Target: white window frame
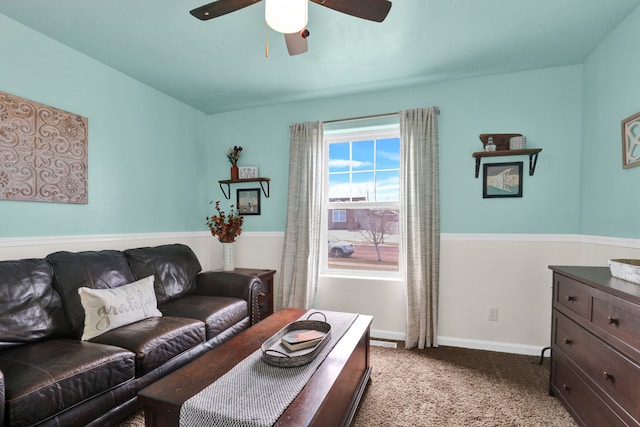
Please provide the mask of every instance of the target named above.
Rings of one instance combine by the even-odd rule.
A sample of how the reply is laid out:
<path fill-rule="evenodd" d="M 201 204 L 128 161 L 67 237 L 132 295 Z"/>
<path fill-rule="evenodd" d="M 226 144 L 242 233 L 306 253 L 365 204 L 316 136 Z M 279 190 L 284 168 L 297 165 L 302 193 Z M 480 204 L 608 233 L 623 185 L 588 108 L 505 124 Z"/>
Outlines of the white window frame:
<path fill-rule="evenodd" d="M 328 220 L 328 212 L 332 209 L 336 210 L 388 208 L 398 210 L 399 215 L 402 219 L 404 210 L 401 190 L 399 196 L 400 200 L 391 202 L 328 202 L 329 184 L 328 162 L 329 158 L 329 145 L 334 142 L 345 142 L 346 138 L 353 142 L 358 141 L 391 138 L 400 138 L 399 124 L 375 126 L 363 128 L 344 129 L 324 132 L 323 149 L 325 150 L 323 170 L 324 188 L 325 193 L 322 198 L 322 247 L 320 251 L 321 256 L 319 274 L 325 276 L 375 279 L 404 279 L 404 273 L 403 268 L 404 244 L 399 226 L 398 235 L 398 267 L 397 271 L 328 268 L 328 249 L 326 243 L 329 239 Z M 404 167 L 401 162 L 400 168 Z"/>

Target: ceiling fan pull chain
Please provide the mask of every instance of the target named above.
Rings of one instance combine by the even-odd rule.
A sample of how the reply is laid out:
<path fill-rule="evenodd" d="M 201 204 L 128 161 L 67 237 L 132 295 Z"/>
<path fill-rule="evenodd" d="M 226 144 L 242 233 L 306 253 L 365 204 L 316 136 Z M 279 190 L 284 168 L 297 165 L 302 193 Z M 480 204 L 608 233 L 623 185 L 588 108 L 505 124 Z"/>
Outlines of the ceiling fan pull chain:
<path fill-rule="evenodd" d="M 268 24 L 265 23 L 265 28 L 266 26 L 265 33 L 265 56 L 267 59 L 269 55 L 269 51 L 268 32 Z"/>

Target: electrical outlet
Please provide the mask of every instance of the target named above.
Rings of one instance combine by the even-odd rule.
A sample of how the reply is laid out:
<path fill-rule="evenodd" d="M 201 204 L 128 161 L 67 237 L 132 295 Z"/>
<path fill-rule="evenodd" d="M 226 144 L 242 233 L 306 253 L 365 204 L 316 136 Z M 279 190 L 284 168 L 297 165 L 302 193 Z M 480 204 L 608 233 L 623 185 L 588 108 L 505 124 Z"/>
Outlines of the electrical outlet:
<path fill-rule="evenodd" d="M 488 320 L 491 321 L 497 321 L 498 319 L 498 308 L 496 307 L 490 307 L 488 310 Z"/>

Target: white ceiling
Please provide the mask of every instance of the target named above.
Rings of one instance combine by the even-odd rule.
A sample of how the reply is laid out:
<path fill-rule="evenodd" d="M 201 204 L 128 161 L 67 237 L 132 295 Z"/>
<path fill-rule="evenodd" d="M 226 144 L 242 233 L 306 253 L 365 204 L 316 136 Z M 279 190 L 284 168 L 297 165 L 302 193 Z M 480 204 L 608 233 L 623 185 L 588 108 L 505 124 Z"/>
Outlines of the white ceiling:
<path fill-rule="evenodd" d="M 269 58 L 265 57 L 264 1 L 210 21 L 201 21 L 189 15 L 189 10 L 209 2 L 205 0 L 1 0 L 1 13 L 206 113 L 213 113 L 290 101 L 394 87 L 414 83 L 581 63 L 616 26 L 640 4 L 640 0 L 394 0 L 389 16 L 383 23 L 364 21 L 315 4 L 309 3 L 309 52 L 295 57 L 288 56 L 282 34 L 269 30 Z"/>

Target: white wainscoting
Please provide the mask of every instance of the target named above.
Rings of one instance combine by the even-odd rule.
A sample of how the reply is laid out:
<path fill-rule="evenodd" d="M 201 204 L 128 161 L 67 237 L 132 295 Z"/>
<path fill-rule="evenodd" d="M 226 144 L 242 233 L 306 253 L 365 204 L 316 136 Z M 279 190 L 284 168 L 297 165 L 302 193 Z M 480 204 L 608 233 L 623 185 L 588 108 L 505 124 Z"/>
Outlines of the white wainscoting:
<path fill-rule="evenodd" d="M 442 345 L 537 355 L 549 344 L 551 308 L 551 272 L 548 265 L 605 265 L 609 258 L 640 258 L 640 240 L 576 235 L 480 234 L 443 234 L 441 244 L 441 265 L 438 338 Z M 189 245 L 199 258 L 204 270 L 221 268 L 221 245 L 207 232 L 191 232 L 51 237 L 0 238 L 0 260 L 40 257 L 59 250 L 73 251 L 129 248 L 178 242 Z M 321 309 L 349 311 L 373 315 L 372 337 L 384 339 L 403 340 L 406 317 L 403 282 L 397 281 L 321 277 L 315 307 Z M 261 233 L 245 232 L 238 238 L 235 252 L 236 266 L 279 270 L 284 233 L 278 232 Z M 498 308 L 498 321 L 488 321 L 488 311 L 490 307 Z M 274 280 L 278 288 L 279 274 Z"/>

